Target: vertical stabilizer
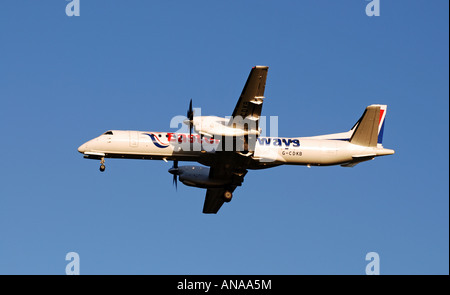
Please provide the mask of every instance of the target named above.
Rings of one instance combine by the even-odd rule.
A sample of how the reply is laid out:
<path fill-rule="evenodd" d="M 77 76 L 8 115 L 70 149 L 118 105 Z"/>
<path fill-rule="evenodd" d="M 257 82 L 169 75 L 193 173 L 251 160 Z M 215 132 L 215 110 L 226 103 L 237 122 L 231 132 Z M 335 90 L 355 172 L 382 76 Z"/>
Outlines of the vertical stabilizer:
<path fill-rule="evenodd" d="M 387 105 L 369 105 L 366 109 L 362 116 L 359 120 L 354 127 L 354 131 L 350 140 L 351 143 L 358 145 L 370 147 L 377 147 L 377 144 L 381 144 L 383 135 L 384 127 L 384 120 L 386 115 Z"/>

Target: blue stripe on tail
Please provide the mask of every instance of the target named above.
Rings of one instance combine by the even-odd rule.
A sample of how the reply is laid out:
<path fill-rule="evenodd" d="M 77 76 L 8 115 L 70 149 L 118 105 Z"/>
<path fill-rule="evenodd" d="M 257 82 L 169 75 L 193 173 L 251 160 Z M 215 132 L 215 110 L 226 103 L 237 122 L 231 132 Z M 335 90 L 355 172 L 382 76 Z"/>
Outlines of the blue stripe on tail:
<path fill-rule="evenodd" d="M 380 144 L 382 143 L 383 137 L 384 127 L 385 121 L 383 121 L 380 131 L 378 135 L 378 141 L 376 141 Z"/>

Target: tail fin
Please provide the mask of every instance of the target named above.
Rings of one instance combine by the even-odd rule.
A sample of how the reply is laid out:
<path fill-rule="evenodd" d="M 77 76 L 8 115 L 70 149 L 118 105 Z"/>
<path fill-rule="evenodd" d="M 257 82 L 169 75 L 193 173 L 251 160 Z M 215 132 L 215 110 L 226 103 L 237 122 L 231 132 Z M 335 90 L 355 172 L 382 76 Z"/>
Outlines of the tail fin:
<path fill-rule="evenodd" d="M 382 143 L 385 116 L 386 116 L 387 105 L 369 105 L 366 109 L 362 116 L 354 126 L 352 129 L 353 133 L 350 139 L 351 143 L 358 145 L 370 147 L 376 147 L 377 145 Z"/>

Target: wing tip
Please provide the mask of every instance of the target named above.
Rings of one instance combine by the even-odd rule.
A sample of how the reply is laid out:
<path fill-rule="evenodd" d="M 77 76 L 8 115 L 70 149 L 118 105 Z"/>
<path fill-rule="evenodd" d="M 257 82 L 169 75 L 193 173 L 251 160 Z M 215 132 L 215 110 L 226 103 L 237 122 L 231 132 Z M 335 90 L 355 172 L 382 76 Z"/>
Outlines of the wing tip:
<path fill-rule="evenodd" d="M 267 69 L 270 67 L 261 65 L 255 65 L 255 66 L 251 68 L 256 69 Z"/>

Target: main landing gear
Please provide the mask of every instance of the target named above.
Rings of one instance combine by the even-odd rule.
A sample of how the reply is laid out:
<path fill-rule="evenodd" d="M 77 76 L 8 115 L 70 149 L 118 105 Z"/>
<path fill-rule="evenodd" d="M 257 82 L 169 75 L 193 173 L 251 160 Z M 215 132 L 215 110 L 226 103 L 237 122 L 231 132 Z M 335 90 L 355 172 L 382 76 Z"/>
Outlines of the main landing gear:
<path fill-rule="evenodd" d="M 226 190 L 223 195 L 223 198 L 224 202 L 230 202 L 232 198 L 232 192 L 228 190 Z"/>
<path fill-rule="evenodd" d="M 100 163 L 101 164 L 99 170 L 102 172 L 104 172 L 106 167 L 105 167 L 104 163 L 105 165 L 105 161 L 104 157 L 102 157 Z"/>

